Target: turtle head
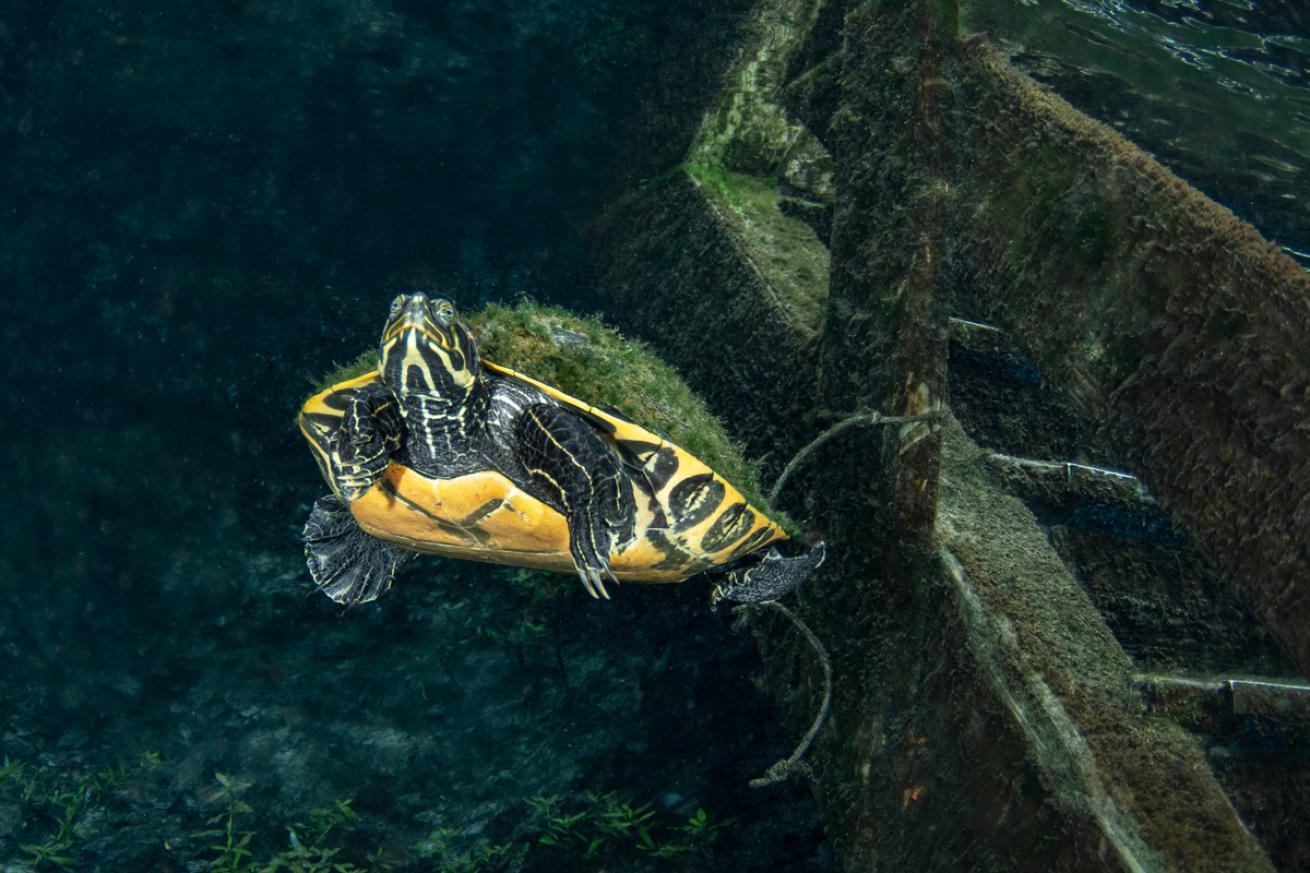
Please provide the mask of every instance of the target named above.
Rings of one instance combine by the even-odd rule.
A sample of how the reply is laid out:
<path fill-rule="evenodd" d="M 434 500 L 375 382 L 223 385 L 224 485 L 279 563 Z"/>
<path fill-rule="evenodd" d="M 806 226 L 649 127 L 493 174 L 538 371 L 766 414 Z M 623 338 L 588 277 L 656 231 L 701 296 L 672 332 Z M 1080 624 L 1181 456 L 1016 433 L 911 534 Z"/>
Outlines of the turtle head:
<path fill-rule="evenodd" d="M 398 395 L 428 395 L 457 400 L 466 397 L 476 385 L 479 364 L 476 343 L 467 328 L 457 320 L 455 308 L 449 300 L 439 298 L 430 300 L 422 293 L 398 295 L 393 301 L 380 344 L 379 367 L 383 382 Z"/>

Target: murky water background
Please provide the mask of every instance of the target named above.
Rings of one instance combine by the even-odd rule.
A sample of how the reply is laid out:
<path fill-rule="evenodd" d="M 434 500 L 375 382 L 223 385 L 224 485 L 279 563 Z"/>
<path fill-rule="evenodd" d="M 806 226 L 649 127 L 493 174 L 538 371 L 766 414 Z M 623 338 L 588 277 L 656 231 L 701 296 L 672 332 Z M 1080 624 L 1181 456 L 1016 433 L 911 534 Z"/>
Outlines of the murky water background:
<path fill-rule="evenodd" d="M 594 607 L 569 586 L 547 603 L 516 590 L 512 573 L 427 561 L 377 607 L 344 615 L 308 591 L 296 534 L 322 483 L 291 421 L 311 379 L 374 343 L 385 302 L 397 287 L 443 288 L 466 307 L 523 294 L 584 310 L 595 309 L 579 226 L 610 193 L 609 173 L 641 112 L 649 62 L 691 20 L 729 35 L 744 5 L 650 4 L 627 0 L 421 4 L 293 1 L 204 4 L 17 2 L 0 13 L 0 279 L 7 407 L 1 461 L 8 507 L 0 533 L 0 755 L 0 867 L 59 869 L 29 849 L 62 839 L 74 869 L 199 869 L 217 855 L 201 832 L 228 813 L 264 860 L 329 820 L 351 862 L 374 869 L 505 869 L 494 847 L 530 848 L 528 869 L 575 870 L 607 809 L 647 810 L 661 844 L 691 846 L 680 863 L 697 870 L 835 870 L 804 788 L 750 793 L 744 783 L 789 749 L 794 734 L 776 723 L 749 640 L 732 635 L 696 592 L 626 588 L 622 602 Z M 965 9 L 968 28 L 992 34 L 1027 71 L 1126 135 L 1310 264 L 1305 172 L 1310 158 L 1310 21 L 1296 3 L 974 1 Z M 653 869 L 662 861 L 637 839 L 610 835 L 606 870 Z M 553 817 L 585 816 L 560 853 L 540 841 Z M 698 845 L 688 830 L 701 809 L 718 831 Z"/>

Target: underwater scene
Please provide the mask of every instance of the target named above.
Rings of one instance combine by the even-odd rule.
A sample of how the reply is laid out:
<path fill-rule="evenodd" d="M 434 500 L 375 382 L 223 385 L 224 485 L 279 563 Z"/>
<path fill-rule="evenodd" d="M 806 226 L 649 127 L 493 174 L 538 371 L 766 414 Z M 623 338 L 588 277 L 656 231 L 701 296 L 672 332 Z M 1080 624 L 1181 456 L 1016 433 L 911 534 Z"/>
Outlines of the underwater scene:
<path fill-rule="evenodd" d="M 1310 12 L 1303 0 L 262 0 L 180 3 L 12 0 L 0 6 L 0 272 L 7 385 L 0 585 L 0 872 L 325 873 L 1056 871 L 1302 871 L 1310 868 Z"/>

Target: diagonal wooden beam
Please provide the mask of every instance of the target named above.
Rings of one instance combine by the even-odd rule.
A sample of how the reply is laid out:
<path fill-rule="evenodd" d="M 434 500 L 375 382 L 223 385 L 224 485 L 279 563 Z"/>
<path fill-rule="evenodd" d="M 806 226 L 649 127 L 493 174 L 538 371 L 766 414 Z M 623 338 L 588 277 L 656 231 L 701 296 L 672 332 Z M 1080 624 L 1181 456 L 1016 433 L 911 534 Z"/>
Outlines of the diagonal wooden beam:
<path fill-rule="evenodd" d="M 1140 476 L 1206 554 L 1249 591 L 1262 620 L 1310 676 L 1310 276 L 1248 225 L 1183 182 L 1106 126 L 1089 119 L 1015 71 L 982 43 L 963 51 L 955 74 L 961 148 L 956 231 L 967 314 L 993 321 L 1008 330 L 1038 364 L 1039 371 L 1096 421 L 1122 466 Z"/>

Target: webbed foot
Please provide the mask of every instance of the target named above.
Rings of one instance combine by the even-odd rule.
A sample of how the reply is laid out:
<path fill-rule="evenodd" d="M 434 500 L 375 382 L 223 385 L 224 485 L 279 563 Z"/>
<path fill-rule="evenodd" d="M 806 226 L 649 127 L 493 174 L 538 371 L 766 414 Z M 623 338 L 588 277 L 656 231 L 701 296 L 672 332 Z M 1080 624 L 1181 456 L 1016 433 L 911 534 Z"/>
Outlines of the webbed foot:
<path fill-rule="evenodd" d="M 776 548 L 771 548 L 758 561 L 726 571 L 711 592 L 711 607 L 715 606 L 722 600 L 729 600 L 741 603 L 756 603 L 778 599 L 793 590 L 809 578 L 822 563 L 826 555 L 825 543 L 820 543 L 809 551 L 793 557 L 783 557 Z"/>
<path fill-rule="evenodd" d="M 338 603 L 349 605 L 371 601 L 390 588 L 399 569 L 414 556 L 414 552 L 368 535 L 359 526 L 347 507 L 336 496 L 328 495 L 316 501 L 304 528 L 303 539 L 307 564 L 317 588 Z"/>

